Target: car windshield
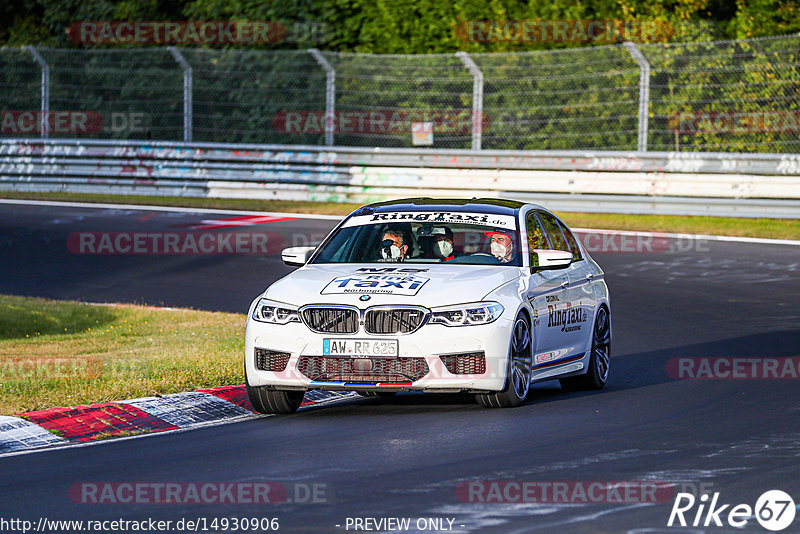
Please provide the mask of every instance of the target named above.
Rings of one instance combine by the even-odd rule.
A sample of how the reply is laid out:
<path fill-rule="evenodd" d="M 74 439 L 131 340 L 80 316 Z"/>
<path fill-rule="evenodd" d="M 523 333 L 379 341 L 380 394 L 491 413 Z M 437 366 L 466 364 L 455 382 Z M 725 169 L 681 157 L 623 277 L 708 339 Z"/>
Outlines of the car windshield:
<path fill-rule="evenodd" d="M 516 219 L 513 215 L 438 211 L 384 212 L 355 216 L 348 219 L 323 246 L 311 263 L 395 263 L 418 264 L 426 263 L 479 264 L 521 266 L 520 241 Z"/>

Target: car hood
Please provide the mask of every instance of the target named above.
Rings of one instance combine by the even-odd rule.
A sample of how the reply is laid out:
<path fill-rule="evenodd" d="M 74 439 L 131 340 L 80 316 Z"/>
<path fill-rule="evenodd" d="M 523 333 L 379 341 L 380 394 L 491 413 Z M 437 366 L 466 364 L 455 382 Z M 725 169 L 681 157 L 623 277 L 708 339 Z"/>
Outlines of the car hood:
<path fill-rule="evenodd" d="M 358 306 L 388 304 L 411 304 L 430 307 L 479 301 L 496 288 L 520 277 L 522 270 L 518 267 L 430 264 L 411 267 L 385 266 L 378 264 L 326 264 L 304 266 L 272 284 L 263 295 L 273 300 L 298 306 L 322 303 L 350 304 Z M 369 295 L 369 300 L 361 301 L 362 295 Z"/>

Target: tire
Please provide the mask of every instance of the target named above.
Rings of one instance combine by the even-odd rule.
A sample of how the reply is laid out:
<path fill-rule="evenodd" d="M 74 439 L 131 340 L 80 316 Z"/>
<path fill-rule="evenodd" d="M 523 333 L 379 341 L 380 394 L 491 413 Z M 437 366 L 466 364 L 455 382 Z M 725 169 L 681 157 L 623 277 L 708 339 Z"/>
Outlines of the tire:
<path fill-rule="evenodd" d="M 517 407 L 523 404 L 530 388 L 532 368 L 532 348 L 530 322 L 526 315 L 520 313 L 515 320 L 509 345 L 508 368 L 505 389 L 499 392 L 487 394 L 479 394 L 475 396 L 478 403 L 487 408 L 500 408 Z"/>
<path fill-rule="evenodd" d="M 253 407 L 258 413 L 267 414 L 288 414 L 296 412 L 302 402 L 305 392 L 302 390 L 283 390 L 269 389 L 264 386 L 250 386 L 247 378 L 247 374 L 245 369 L 245 382 L 247 394 L 250 402 Z"/>
<path fill-rule="evenodd" d="M 387 391 L 356 391 L 357 394 L 361 396 L 370 398 L 381 397 L 389 397 L 394 396 L 397 392 Z"/>
<path fill-rule="evenodd" d="M 296 412 L 302 402 L 305 392 L 301 390 L 272 390 L 262 386 L 256 387 L 247 385 L 246 387 L 249 400 L 256 411 L 263 414 L 288 414 Z"/>
<path fill-rule="evenodd" d="M 601 306 L 597 312 L 593 329 L 591 355 L 586 373 L 582 375 L 560 379 L 562 389 L 568 391 L 591 390 L 598 390 L 603 388 L 607 382 L 609 374 L 610 364 L 611 325 L 610 314 L 605 306 Z"/>

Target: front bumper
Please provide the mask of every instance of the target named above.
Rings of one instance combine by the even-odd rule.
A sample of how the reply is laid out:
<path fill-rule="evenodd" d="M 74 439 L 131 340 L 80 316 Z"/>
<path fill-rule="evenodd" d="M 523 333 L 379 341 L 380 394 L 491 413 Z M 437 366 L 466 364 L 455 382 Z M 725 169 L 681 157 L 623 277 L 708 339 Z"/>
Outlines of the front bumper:
<path fill-rule="evenodd" d="M 502 317 L 487 325 L 452 327 L 436 324 L 425 324 L 413 333 L 393 335 L 370 335 L 362 330 L 352 335 L 314 333 L 302 322 L 279 325 L 258 322 L 249 317 L 246 330 L 245 349 L 245 366 L 249 385 L 291 389 L 370 390 L 407 390 L 455 392 L 462 391 L 501 391 L 505 384 L 512 321 Z M 300 370 L 309 371 L 309 360 L 318 363 L 323 355 L 323 339 L 352 338 L 375 340 L 398 339 L 399 361 L 392 364 L 384 361 L 374 362 L 381 369 L 415 369 L 414 380 L 400 380 L 396 373 L 392 373 L 389 380 L 374 380 L 376 373 L 364 372 L 364 379 L 349 372 L 346 380 L 313 380 Z M 454 374 L 449 371 L 440 356 L 483 351 L 485 359 L 485 371 L 479 374 Z M 255 359 L 255 348 L 288 353 L 290 357 L 284 370 L 276 372 L 257 369 Z M 422 359 L 427 368 L 424 373 L 419 373 L 419 361 L 410 359 Z"/>

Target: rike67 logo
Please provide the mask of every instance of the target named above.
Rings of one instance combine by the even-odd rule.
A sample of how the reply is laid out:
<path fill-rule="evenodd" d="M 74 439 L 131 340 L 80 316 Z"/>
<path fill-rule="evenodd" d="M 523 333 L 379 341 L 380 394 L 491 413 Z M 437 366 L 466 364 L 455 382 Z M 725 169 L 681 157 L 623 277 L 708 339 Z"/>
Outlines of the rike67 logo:
<path fill-rule="evenodd" d="M 751 519 L 755 518 L 762 527 L 773 532 L 781 531 L 789 527 L 795 519 L 796 510 L 795 503 L 790 495 L 780 490 L 771 490 L 762 494 L 757 500 L 754 507 L 747 504 L 724 504 L 720 502 L 720 492 L 715 492 L 712 497 L 704 493 L 698 500 L 692 493 L 677 493 L 668 521 L 667 526 L 723 527 L 724 523 L 735 528 L 744 528 Z"/>

